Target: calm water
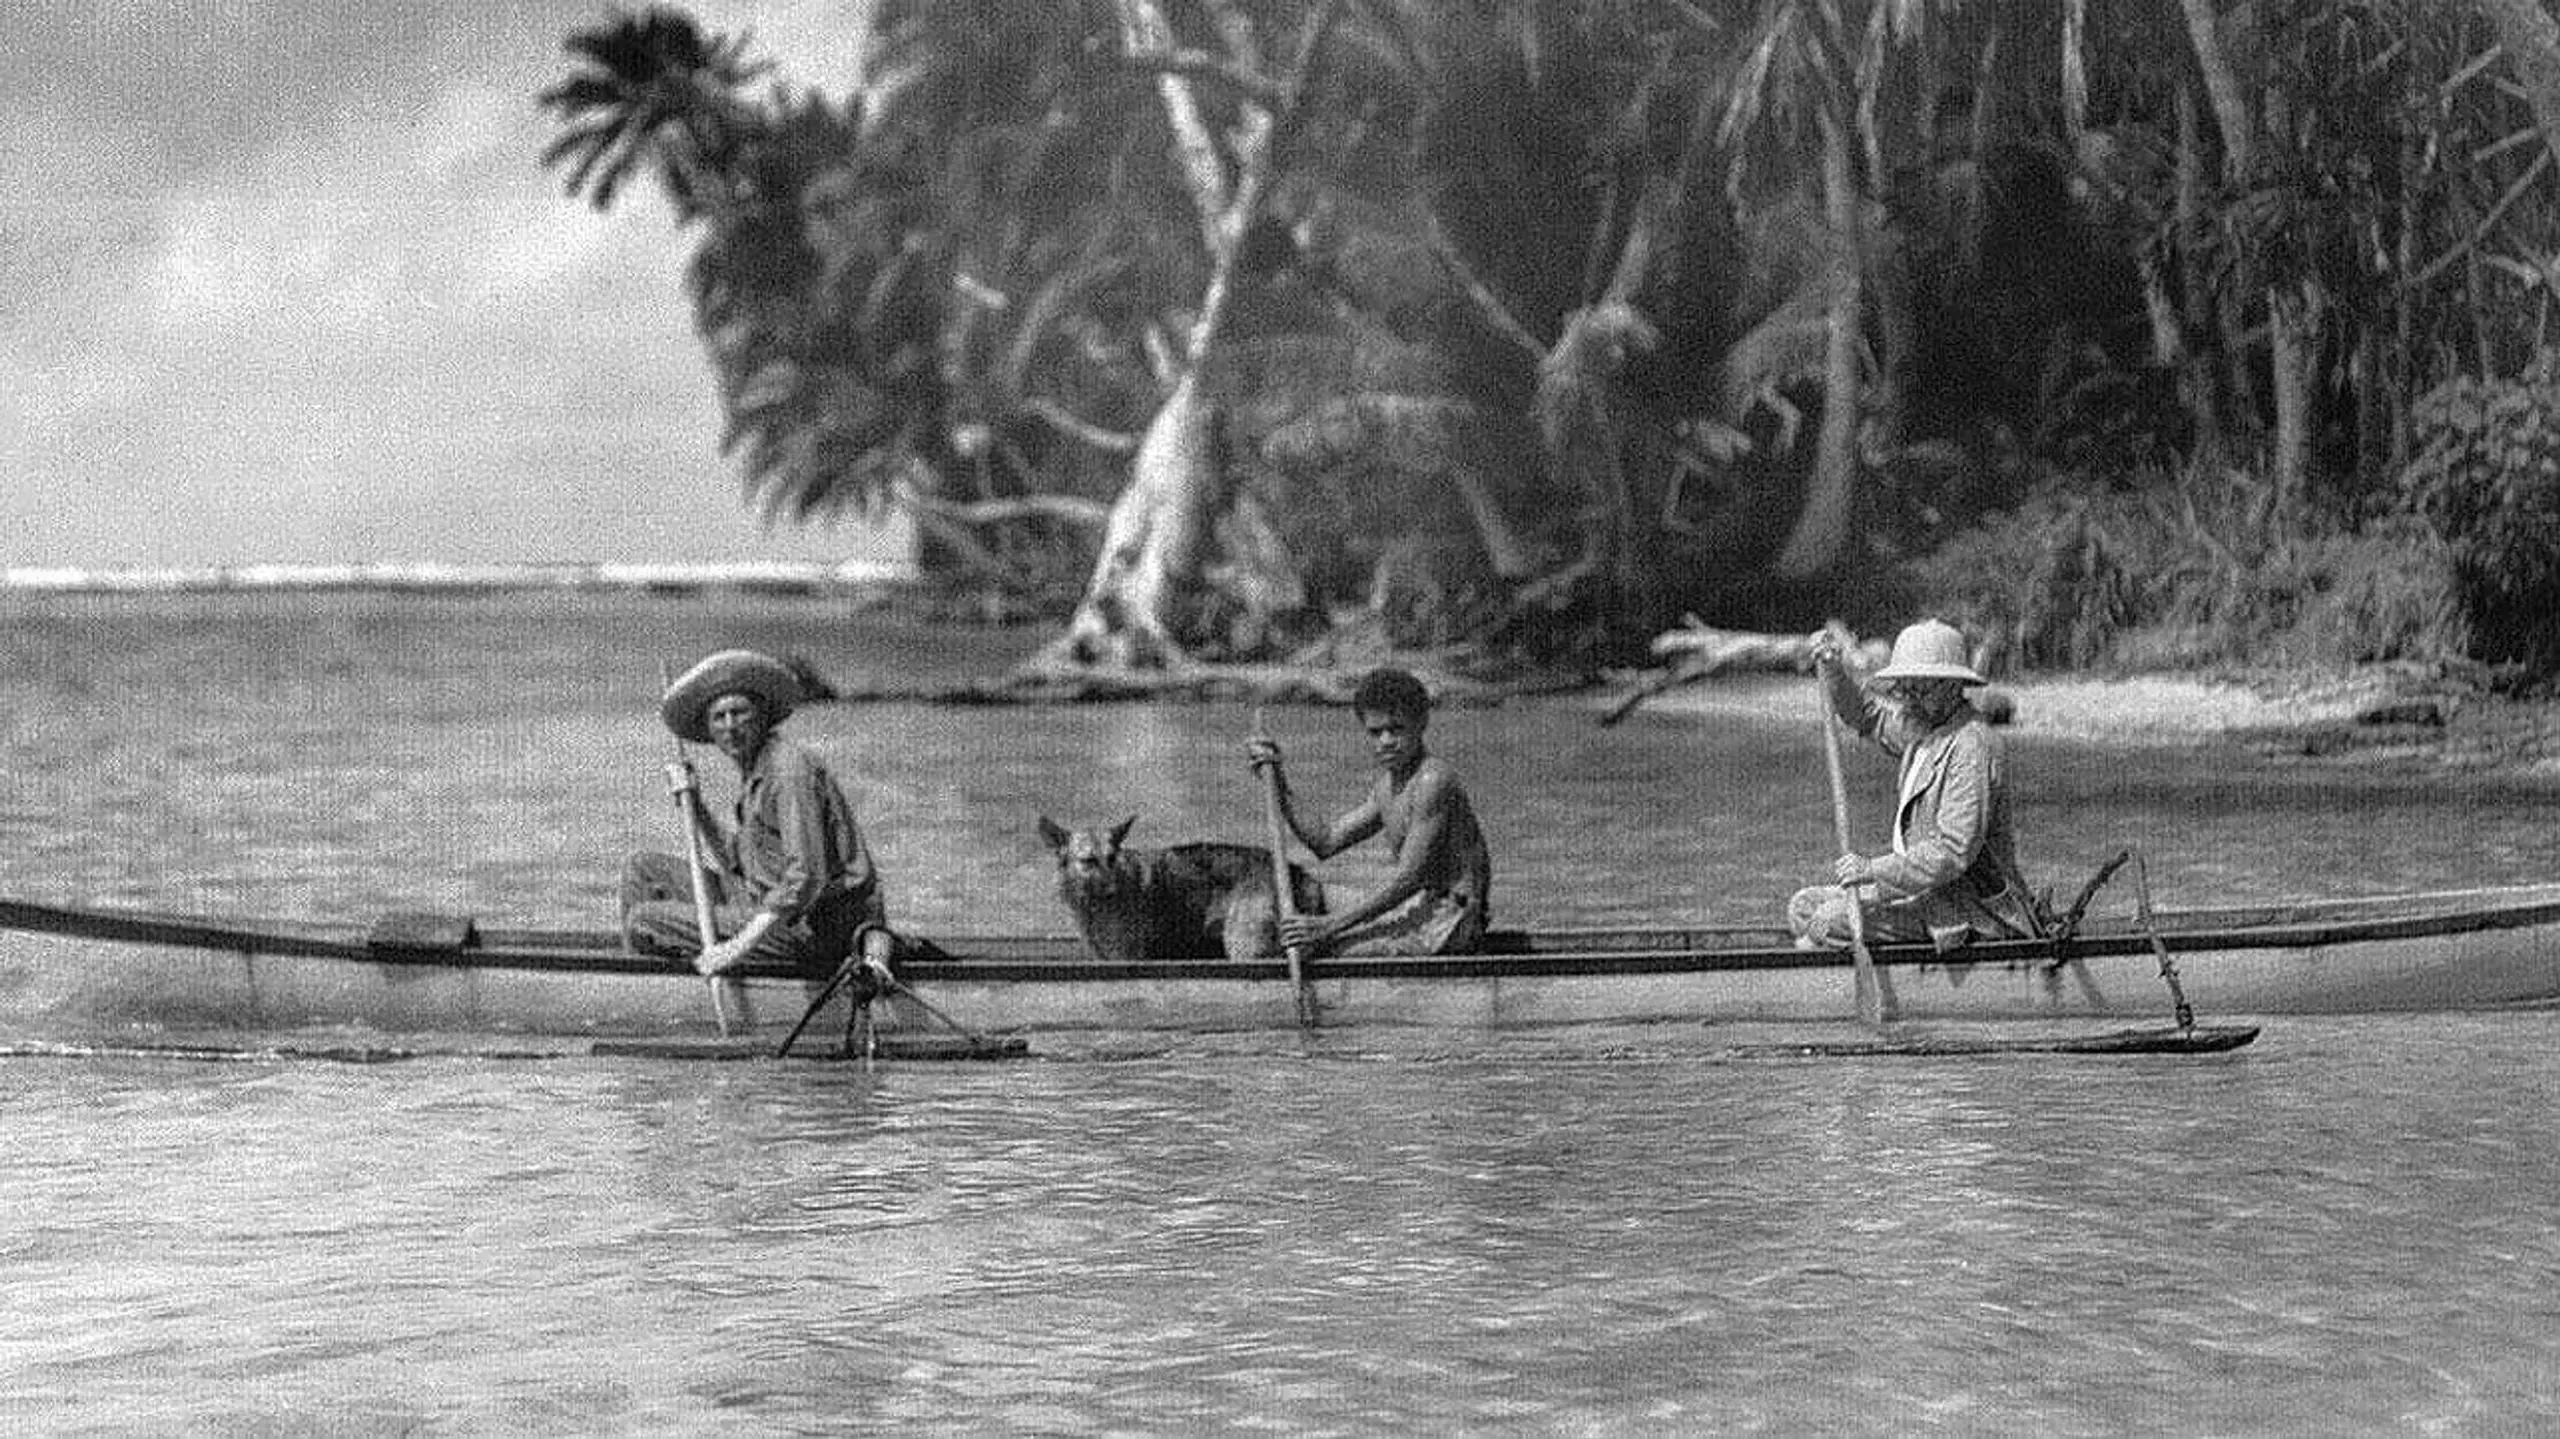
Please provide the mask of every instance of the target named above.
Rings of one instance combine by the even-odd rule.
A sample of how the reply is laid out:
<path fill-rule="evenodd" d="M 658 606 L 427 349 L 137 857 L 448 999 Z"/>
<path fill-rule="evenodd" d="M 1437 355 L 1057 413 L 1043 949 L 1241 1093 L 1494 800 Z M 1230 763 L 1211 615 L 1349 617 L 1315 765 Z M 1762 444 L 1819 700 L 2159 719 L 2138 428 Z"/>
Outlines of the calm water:
<path fill-rule="evenodd" d="M 55 1431 L 795 1431 L 898 1428 L 1046 1432 L 2525 1432 L 2560 1423 L 2560 1013 L 2277 1021 L 2255 1048 L 2218 1060 L 1735 1061 L 1677 1033 L 1335 1038 L 1101 1062 L 881 1070 L 451 1059 L 384 1065 L 18 1059 L 0 1063 L 0 1426 Z M 9 601 L 0 612 L 0 811 L 11 895 L 315 916 L 434 906 L 508 923 L 602 925 L 619 852 L 664 841 L 657 666 L 730 642 L 798 652 L 845 678 L 963 674 L 1002 663 L 1020 639 L 849 621 L 817 602 L 562 596 L 470 600 L 256 597 Z M 1500 860 L 1505 922 L 1764 918 L 1831 847 L 1819 748 L 1798 726 L 1649 718 L 1598 731 L 1588 710 L 1518 706 L 1445 713 L 1434 738 L 1473 780 Z M 1141 818 L 1139 838 L 1254 837 L 1242 706 L 947 710 L 885 705 L 815 709 L 792 723 L 850 770 L 900 918 L 920 928 L 1059 929 L 1033 821 Z M 2549 785 L 2270 764 L 2228 749 L 2116 753 L 2012 737 L 2038 873 L 2066 889 L 2120 842 L 2144 843 L 2163 902 L 2546 878 L 2560 798 Z M 1360 746 L 1340 712 L 1284 709 L 1271 717 L 1314 797 L 1352 799 Z M 1890 778 L 1879 763 L 1853 777 L 1876 826 Z"/>

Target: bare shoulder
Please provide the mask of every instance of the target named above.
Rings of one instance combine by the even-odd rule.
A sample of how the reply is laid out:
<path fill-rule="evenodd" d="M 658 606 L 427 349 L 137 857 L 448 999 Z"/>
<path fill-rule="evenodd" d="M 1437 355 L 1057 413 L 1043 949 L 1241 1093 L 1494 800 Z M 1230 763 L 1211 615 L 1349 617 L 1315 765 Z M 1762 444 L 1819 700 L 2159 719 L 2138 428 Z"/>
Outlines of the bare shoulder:
<path fill-rule="evenodd" d="M 1452 768 L 1437 755 L 1426 757 L 1418 768 L 1408 788 L 1418 803 L 1428 804 L 1451 803 L 1467 803 L 1467 791 Z"/>

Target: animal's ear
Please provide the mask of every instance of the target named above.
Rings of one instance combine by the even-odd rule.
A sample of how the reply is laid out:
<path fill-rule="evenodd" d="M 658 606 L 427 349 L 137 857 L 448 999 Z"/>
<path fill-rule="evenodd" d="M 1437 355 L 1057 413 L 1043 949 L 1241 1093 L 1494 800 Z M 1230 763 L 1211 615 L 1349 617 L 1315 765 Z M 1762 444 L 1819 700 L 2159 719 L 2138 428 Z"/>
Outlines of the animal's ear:
<path fill-rule="evenodd" d="M 1059 826 L 1046 814 L 1038 816 L 1037 830 L 1044 842 L 1052 849 L 1058 849 L 1063 847 L 1068 837 L 1067 832 Z"/>
<path fill-rule="evenodd" d="M 1137 821 L 1137 816 L 1132 815 L 1113 828 L 1110 832 L 1109 837 L 1112 848 L 1116 850 L 1122 846 L 1126 835 Z"/>

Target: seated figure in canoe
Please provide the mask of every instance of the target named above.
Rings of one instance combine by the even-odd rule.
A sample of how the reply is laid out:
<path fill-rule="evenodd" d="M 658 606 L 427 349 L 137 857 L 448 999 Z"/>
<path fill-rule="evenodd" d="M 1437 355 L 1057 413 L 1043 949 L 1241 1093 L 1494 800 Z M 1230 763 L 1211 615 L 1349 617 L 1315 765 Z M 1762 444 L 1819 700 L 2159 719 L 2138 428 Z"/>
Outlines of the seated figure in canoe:
<path fill-rule="evenodd" d="M 718 974 L 752 960 L 778 962 L 828 974 L 857 951 L 876 984 L 885 986 L 897 942 L 887 926 L 880 879 L 844 792 L 815 752 L 774 732 L 799 701 L 799 681 L 787 664 L 753 650 L 728 650 L 706 657 L 671 683 L 660 704 L 661 719 L 681 739 L 715 746 L 736 764 L 742 787 L 729 825 L 723 825 L 703 804 L 692 766 L 680 760 L 668 767 L 669 784 L 703 851 L 702 879 L 714 942 L 704 945 L 689 856 L 654 852 L 635 853 L 625 865 L 621 895 L 624 940 L 637 952 L 690 958 L 704 974 Z"/>
<path fill-rule="evenodd" d="M 1383 832 L 1392 855 L 1393 872 L 1374 894 L 1328 914 L 1291 916 L 1281 921 L 1281 939 L 1312 954 L 1373 955 L 1472 953 L 1481 948 L 1489 919 L 1490 863 L 1488 846 L 1467 792 L 1445 761 L 1429 753 L 1424 742 L 1431 702 L 1421 681 L 1401 669 L 1382 668 L 1368 674 L 1354 692 L 1353 711 L 1370 741 L 1378 772 L 1364 800 L 1328 824 L 1311 827 L 1301 818 L 1285 774 L 1280 747 L 1260 734 L 1248 743 L 1248 762 L 1275 787 L 1286 829 L 1320 861 Z"/>
<path fill-rule="evenodd" d="M 1844 666 L 1839 638 L 1828 632 L 1813 636 L 1811 651 L 1817 679 L 1841 723 L 1900 758 L 1891 852 L 1870 856 L 1843 853 L 1835 863 L 1835 883 L 1799 889 L 1788 905 L 1788 921 L 1800 947 L 1849 947 L 1853 938 L 1850 905 L 1862 902 L 1865 938 L 1878 941 L 1928 941 L 1943 954 L 1979 937 L 2034 937 L 2042 932 L 2040 910 L 2017 865 L 2000 742 L 1987 720 L 1969 701 L 1965 690 L 1988 682 L 1970 666 L 1962 632 L 1940 620 L 1923 620 L 1899 632 L 1886 663 L 1863 688 Z"/>

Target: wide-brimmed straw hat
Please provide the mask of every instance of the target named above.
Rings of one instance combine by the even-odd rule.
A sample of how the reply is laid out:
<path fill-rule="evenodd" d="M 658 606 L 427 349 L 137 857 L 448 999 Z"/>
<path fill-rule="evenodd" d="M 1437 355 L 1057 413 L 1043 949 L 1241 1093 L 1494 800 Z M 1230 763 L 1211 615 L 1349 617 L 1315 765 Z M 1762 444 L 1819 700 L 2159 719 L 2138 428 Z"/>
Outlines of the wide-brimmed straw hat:
<path fill-rule="evenodd" d="M 1902 629 L 1893 643 L 1888 661 L 1873 677 L 1880 681 L 1955 679 L 1970 685 L 1988 684 L 1988 680 L 1970 666 L 1965 638 L 1957 628 L 1938 619 L 1920 621 Z"/>
<path fill-rule="evenodd" d="M 682 739 L 702 743 L 710 742 L 705 715 L 712 701 L 726 694 L 743 693 L 753 696 L 763 708 L 768 724 L 776 724 L 789 715 L 801 696 L 801 686 L 794 672 L 780 660 L 753 650 L 736 649 L 713 653 L 695 664 L 672 682 L 661 701 L 661 718 L 669 729 Z"/>

